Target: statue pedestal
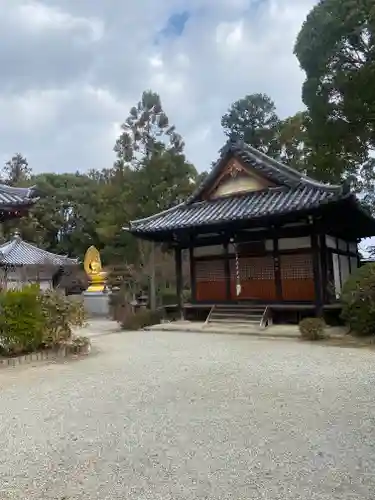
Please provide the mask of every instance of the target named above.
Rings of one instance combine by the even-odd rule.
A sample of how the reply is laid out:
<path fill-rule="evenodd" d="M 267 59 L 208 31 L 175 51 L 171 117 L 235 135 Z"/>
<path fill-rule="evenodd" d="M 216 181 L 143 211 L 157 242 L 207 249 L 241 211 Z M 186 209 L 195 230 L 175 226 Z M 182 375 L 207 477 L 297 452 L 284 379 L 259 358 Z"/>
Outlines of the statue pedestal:
<path fill-rule="evenodd" d="M 105 318 L 109 316 L 109 293 L 101 291 L 88 291 L 83 292 L 84 307 L 87 315 L 90 317 L 100 317 Z"/>

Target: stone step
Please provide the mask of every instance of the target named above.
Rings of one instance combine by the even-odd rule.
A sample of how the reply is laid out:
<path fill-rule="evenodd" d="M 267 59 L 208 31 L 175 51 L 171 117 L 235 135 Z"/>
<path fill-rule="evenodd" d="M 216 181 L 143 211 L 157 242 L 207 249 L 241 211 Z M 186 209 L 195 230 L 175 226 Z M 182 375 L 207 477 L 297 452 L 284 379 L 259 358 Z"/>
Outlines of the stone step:
<path fill-rule="evenodd" d="M 260 325 L 261 318 L 256 319 L 252 319 L 236 318 L 237 317 L 229 318 L 216 318 L 210 319 L 207 324 L 218 323 L 230 325 L 235 323 L 244 324 Z"/>
<path fill-rule="evenodd" d="M 214 310 L 218 310 L 222 311 L 224 310 L 239 311 L 246 310 L 258 311 L 262 313 L 264 311 L 264 307 L 250 306 L 241 305 L 237 306 L 233 305 L 221 305 L 219 306 L 215 306 Z"/>
<path fill-rule="evenodd" d="M 247 326 L 245 325 L 260 326 L 265 308 L 264 307 L 256 306 L 252 306 L 248 304 L 236 304 L 234 305 L 218 305 L 214 307 L 207 321 L 207 325 L 212 325 L 213 323 L 230 326 L 231 324 Z"/>
<path fill-rule="evenodd" d="M 259 321 L 262 317 L 262 314 L 257 313 L 249 311 L 250 312 L 229 312 L 215 311 L 211 314 L 210 319 L 217 318 L 227 318 L 229 319 L 234 317 L 238 318 L 251 319 L 259 319 Z"/>

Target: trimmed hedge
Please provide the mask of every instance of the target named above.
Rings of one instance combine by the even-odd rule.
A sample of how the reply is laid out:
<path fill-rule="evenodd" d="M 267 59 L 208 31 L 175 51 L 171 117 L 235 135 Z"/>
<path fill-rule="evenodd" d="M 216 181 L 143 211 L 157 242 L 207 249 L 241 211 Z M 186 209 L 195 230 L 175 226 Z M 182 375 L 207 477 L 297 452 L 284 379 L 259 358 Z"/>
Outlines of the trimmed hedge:
<path fill-rule="evenodd" d="M 72 340 L 72 326 L 84 326 L 85 320 L 83 302 L 72 300 L 58 292 L 51 290 L 42 293 L 38 285 L 30 285 L 22 288 L 5 290 L 0 293 L 0 353 L 6 356 L 11 356 L 30 353 L 40 349 L 54 347 Z"/>
<path fill-rule="evenodd" d="M 325 321 L 320 318 L 310 317 L 312 318 L 305 318 L 299 322 L 299 329 L 302 339 L 307 340 L 313 341 L 320 340 L 326 338 L 325 330 L 326 326 Z"/>
<path fill-rule="evenodd" d="M 45 318 L 40 305 L 39 294 L 39 287 L 35 285 L 30 285 L 18 290 L 8 290 L 0 292 L 0 344 L 2 353 L 6 355 L 18 355 L 34 351 L 40 347 L 43 341 Z"/>
<path fill-rule="evenodd" d="M 375 263 L 369 263 L 359 268 L 353 272 L 344 285 L 341 298 L 343 307 L 342 310 L 342 317 L 350 328 L 351 332 L 359 336 L 369 336 L 375 334 Z"/>
<path fill-rule="evenodd" d="M 155 324 L 159 324 L 162 318 L 161 311 L 152 311 L 148 309 L 138 309 L 135 313 L 131 312 L 127 315 L 125 319 L 121 323 L 121 325 L 124 330 L 138 330 L 148 326 L 151 326 Z"/>
<path fill-rule="evenodd" d="M 55 290 L 48 290 L 39 294 L 40 305 L 44 316 L 43 340 L 44 346 L 51 347 L 58 345 L 71 339 L 72 335 L 72 327 L 83 327 L 86 321 L 86 317 L 82 300 L 71 299 Z"/>

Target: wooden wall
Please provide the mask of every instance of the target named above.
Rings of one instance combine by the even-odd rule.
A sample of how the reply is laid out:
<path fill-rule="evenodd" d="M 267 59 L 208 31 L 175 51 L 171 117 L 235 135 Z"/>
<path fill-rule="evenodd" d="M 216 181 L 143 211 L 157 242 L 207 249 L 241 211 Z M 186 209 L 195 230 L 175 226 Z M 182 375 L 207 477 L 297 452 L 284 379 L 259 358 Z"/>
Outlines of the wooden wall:
<path fill-rule="evenodd" d="M 281 285 L 282 293 L 282 300 L 289 301 L 313 301 L 315 298 L 315 292 L 312 259 L 312 252 L 306 253 L 285 255 L 280 256 Z"/>
<path fill-rule="evenodd" d="M 236 291 L 236 263 L 234 258 L 231 258 L 230 263 L 231 300 L 263 300 L 268 301 L 276 300 L 276 292 L 274 266 L 273 257 L 270 255 L 259 257 L 239 257 L 239 273 L 241 288 L 241 293 L 237 296 Z"/>
<path fill-rule="evenodd" d="M 211 260 L 195 260 L 196 292 L 196 301 L 226 301 L 226 290 L 225 267 L 224 258 L 214 258 Z"/>
<path fill-rule="evenodd" d="M 248 250 L 238 250 L 238 268 L 241 290 L 238 296 L 236 288 L 237 281 L 236 277 L 237 273 L 235 255 L 232 247 L 227 255 L 222 244 L 210 247 L 201 247 L 193 258 L 192 263 L 195 267 L 195 295 L 194 300 L 201 302 L 220 302 L 244 300 L 266 302 L 288 301 L 293 302 L 315 302 L 316 286 L 314 278 L 313 256 L 310 237 L 305 237 L 279 239 L 275 244 L 271 240 L 256 242 L 256 255 L 251 255 Z M 332 259 L 330 244 L 327 240 L 328 245 L 317 249 L 322 268 L 326 274 L 329 270 L 324 260 Z M 355 249 L 353 245 L 351 252 L 347 249 L 347 254 L 353 261 Z M 320 286 L 325 287 L 327 282 L 327 275 Z M 260 242 L 265 244 L 263 249 L 259 247 Z M 333 251 L 339 252 L 339 249 Z"/>

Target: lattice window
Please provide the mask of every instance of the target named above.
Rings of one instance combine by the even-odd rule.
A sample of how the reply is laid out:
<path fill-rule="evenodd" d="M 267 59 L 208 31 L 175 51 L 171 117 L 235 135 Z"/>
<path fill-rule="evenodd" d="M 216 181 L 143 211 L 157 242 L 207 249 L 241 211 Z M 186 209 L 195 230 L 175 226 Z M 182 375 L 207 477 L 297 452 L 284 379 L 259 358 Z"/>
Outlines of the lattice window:
<path fill-rule="evenodd" d="M 209 281 L 213 282 L 216 281 L 221 281 L 225 280 L 224 261 L 220 260 L 214 260 L 210 261 L 196 261 L 195 265 L 196 267 L 196 282 Z"/>
<path fill-rule="evenodd" d="M 270 255 L 265 257 L 239 258 L 239 264 L 240 280 L 246 281 L 247 280 L 274 280 L 274 266 L 273 259 Z M 232 278 L 236 276 L 235 262 L 233 259 L 231 262 L 231 274 Z"/>
<path fill-rule="evenodd" d="M 281 278 L 282 280 L 289 279 L 312 279 L 313 275 L 312 256 L 309 254 L 295 254 L 291 255 L 285 255 L 280 257 Z"/>

